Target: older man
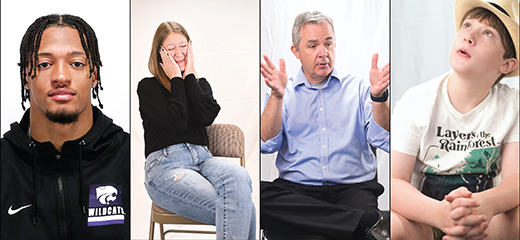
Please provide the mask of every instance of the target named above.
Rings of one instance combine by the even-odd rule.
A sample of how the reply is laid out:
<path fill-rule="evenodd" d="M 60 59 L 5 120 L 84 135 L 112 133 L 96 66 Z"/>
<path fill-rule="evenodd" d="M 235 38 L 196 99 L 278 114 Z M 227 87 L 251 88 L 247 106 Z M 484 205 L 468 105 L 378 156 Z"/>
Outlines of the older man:
<path fill-rule="evenodd" d="M 377 65 L 378 54 L 374 54 L 370 74 L 370 80 L 350 75 L 343 75 L 334 68 L 335 56 L 335 39 L 333 22 L 330 18 L 319 12 L 304 12 L 296 17 L 293 27 L 291 50 L 301 63 L 302 67 L 295 77 L 287 79 L 284 60 L 280 59 L 279 69 L 264 55 L 266 63 L 261 63 L 261 71 L 271 92 L 267 97 L 261 118 L 261 149 L 264 154 L 278 151 L 276 162 L 280 177 L 274 181 L 261 183 L 261 227 L 273 238 L 295 238 L 295 234 L 318 235 L 328 239 L 362 239 L 366 237 L 380 239 L 388 239 L 388 214 L 382 214 L 377 207 L 377 197 L 382 194 L 383 188 L 376 180 L 376 160 L 370 145 L 380 148 L 388 152 L 389 132 L 389 112 L 387 100 L 388 94 L 386 89 L 389 84 L 389 64 L 379 69 Z"/>

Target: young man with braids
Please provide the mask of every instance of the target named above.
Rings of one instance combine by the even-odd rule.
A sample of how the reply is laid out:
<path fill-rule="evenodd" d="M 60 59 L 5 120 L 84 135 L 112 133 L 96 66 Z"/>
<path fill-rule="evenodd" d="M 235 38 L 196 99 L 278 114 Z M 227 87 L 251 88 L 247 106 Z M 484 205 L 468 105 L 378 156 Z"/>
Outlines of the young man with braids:
<path fill-rule="evenodd" d="M 95 33 L 89 25 L 81 18 L 69 15 L 49 15 L 38 18 L 28 29 L 22 40 L 20 48 L 20 72 L 22 92 L 22 109 L 26 100 L 31 103 L 20 122 L 11 123 L 11 130 L 7 132 L 1 142 L 1 239 L 129 239 L 130 200 L 129 188 L 129 135 L 117 126 L 96 107 L 91 105 L 91 91 L 102 109 L 102 105 L 99 99 L 101 62 Z"/>

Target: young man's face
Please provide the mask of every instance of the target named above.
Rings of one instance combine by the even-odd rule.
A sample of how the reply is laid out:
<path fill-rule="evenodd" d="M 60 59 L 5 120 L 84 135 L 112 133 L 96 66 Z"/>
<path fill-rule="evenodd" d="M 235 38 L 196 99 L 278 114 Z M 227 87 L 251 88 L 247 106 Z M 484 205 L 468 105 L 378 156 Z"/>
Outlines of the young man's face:
<path fill-rule="evenodd" d="M 465 19 L 461 27 L 455 36 L 450 54 L 450 64 L 454 71 L 460 74 L 475 76 L 489 76 L 493 82 L 502 74 L 500 69 L 504 61 L 503 57 L 505 50 L 500 36 L 497 30 L 493 28 L 485 21 L 481 22 L 477 19 Z"/>
<path fill-rule="evenodd" d="M 90 93 L 92 85 L 96 83 L 95 74 L 89 79 L 89 67 L 86 55 L 81 43 L 78 31 L 69 27 L 51 27 L 43 31 L 38 52 L 37 69 L 35 78 L 27 78 L 28 84 L 30 88 L 30 98 L 31 110 L 38 116 L 45 116 L 53 122 L 64 123 L 75 122 L 81 115 L 87 107 L 90 107 L 91 99 Z"/>
<path fill-rule="evenodd" d="M 307 24 L 301 28 L 301 35 L 302 37 L 299 46 L 299 52 L 294 45 L 291 48 L 296 57 L 300 59 L 304 74 L 311 83 L 316 83 L 324 81 L 333 70 L 335 58 L 335 47 L 333 33 L 331 25 L 327 22 L 323 23 L 315 24 Z"/>

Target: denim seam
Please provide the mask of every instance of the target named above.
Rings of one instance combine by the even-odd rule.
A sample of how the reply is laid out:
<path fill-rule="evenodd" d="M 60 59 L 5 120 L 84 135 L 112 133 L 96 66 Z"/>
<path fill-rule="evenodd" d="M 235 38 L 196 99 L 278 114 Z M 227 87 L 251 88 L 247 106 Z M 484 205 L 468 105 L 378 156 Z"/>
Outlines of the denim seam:
<path fill-rule="evenodd" d="M 160 193 L 165 195 L 170 196 L 170 192 L 166 191 L 164 191 L 160 188 L 156 187 L 158 186 L 152 183 L 154 182 L 148 181 L 147 184 L 155 190 Z M 186 202 L 187 205 L 191 205 L 193 207 L 200 207 L 195 205 L 190 204 L 193 202 Z M 199 204 L 202 206 L 206 208 L 208 208 L 210 207 L 205 204 Z"/>
<path fill-rule="evenodd" d="M 155 169 L 156 168 L 161 164 L 164 157 L 165 156 L 160 156 L 156 159 L 151 161 L 149 165 L 148 163 L 149 168 L 148 169 L 147 174 L 151 174 Z"/>
<path fill-rule="evenodd" d="M 206 178 L 209 178 L 211 176 L 217 178 L 218 178 L 221 183 L 222 187 L 222 197 L 223 201 L 222 212 L 223 217 L 222 222 L 222 239 L 226 239 L 227 234 L 226 230 L 227 230 L 226 224 L 227 225 L 226 221 L 227 219 L 227 208 L 226 210 L 227 202 L 227 198 L 226 196 L 227 194 L 225 181 L 219 176 L 217 175 L 211 174 L 206 176 Z M 218 199 L 218 194 L 217 197 Z"/>

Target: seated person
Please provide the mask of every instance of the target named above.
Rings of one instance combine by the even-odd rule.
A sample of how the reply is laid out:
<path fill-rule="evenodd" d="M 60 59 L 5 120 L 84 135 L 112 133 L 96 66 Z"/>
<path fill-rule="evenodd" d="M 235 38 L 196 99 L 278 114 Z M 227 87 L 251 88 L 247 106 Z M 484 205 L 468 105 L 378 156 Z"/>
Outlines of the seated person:
<path fill-rule="evenodd" d="M 392 157 L 391 227 L 392 239 L 481 239 L 488 236 L 492 239 L 518 239 L 519 215 L 519 92 L 499 82 L 504 76 L 511 77 L 518 76 L 518 0 L 488 2 L 469 0 L 457 0 L 455 4 L 455 17 L 458 30 L 453 41 L 449 62 L 453 70 L 421 85 L 410 88 L 396 105 L 393 116 Z M 494 188 L 495 177 L 502 172 L 502 181 Z"/>
<path fill-rule="evenodd" d="M 285 238 L 301 238 L 289 235 L 297 233 L 322 236 L 328 239 L 364 239 L 367 235 L 379 239 L 388 239 L 388 214 L 384 217 L 378 209 L 377 199 L 383 192 L 383 186 L 379 184 L 376 178 L 376 159 L 369 144 L 388 151 L 389 128 L 389 114 L 386 89 L 389 84 L 389 64 L 379 69 L 377 65 L 378 54 L 374 54 L 370 74 L 370 80 L 350 75 L 344 75 L 334 68 L 335 56 L 335 38 L 332 20 L 319 12 L 304 12 L 296 17 L 293 28 L 293 43 L 291 49 L 296 58 L 300 59 L 302 66 L 297 75 L 288 79 L 285 70 L 285 61 L 280 58 L 280 66 L 278 70 L 268 57 L 264 56 L 266 63 L 261 63 L 261 72 L 271 90 L 267 97 L 261 118 L 261 152 L 266 153 L 278 152 L 276 163 L 280 177 L 272 182 L 261 182 L 260 198 L 261 202 L 260 213 L 261 228 L 266 230 L 266 234 L 277 232 Z"/>
<path fill-rule="evenodd" d="M 212 124 L 220 110 L 220 106 L 214 98 L 210 83 L 204 78 L 197 78 L 194 66 L 193 50 L 189 34 L 181 24 L 171 21 L 160 23 L 155 33 L 148 67 L 153 76 L 140 80 L 137 91 L 139 98 L 139 109 L 144 129 L 146 164 L 145 187 L 150 197 L 156 205 L 169 211 L 200 222 L 215 225 L 217 239 L 255 239 L 256 227 L 255 209 L 251 195 L 252 191 L 251 180 L 245 168 L 231 163 L 224 159 L 214 158 L 208 149 L 208 139 L 206 127 Z"/>

